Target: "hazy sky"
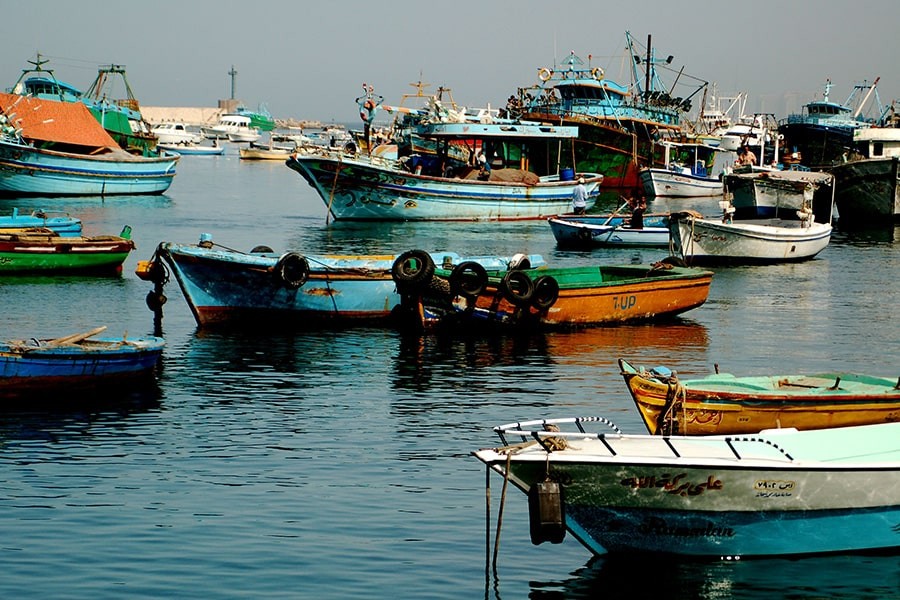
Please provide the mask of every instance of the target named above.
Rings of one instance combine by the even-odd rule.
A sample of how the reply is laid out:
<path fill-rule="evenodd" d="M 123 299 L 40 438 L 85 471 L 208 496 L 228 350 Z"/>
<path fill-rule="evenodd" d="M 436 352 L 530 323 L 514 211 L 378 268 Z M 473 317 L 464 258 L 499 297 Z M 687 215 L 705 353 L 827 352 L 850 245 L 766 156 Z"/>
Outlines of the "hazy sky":
<path fill-rule="evenodd" d="M 390 105 L 414 89 L 408 84 L 420 80 L 450 89 L 458 105 L 500 107 L 516 89 L 537 83 L 537 70 L 573 52 L 605 69 L 608 77 L 626 84 L 631 74 L 622 69 L 626 30 L 643 46 L 650 34 L 658 58 L 673 55 L 672 72 L 660 72 L 669 84 L 683 66 L 682 84 L 693 83 L 689 76 L 715 84 L 720 96 L 749 93 L 748 112 L 770 112 L 780 119 L 821 95 L 826 77 L 833 82 L 831 100 L 845 102 L 854 85 L 882 77 L 877 87 L 882 106 L 900 97 L 900 0 L 801 0 L 753 0 L 744 4 L 727 0 L 640 0 L 617 2 L 595 0 L 440 2 L 397 0 L 368 1 L 248 0 L 183 0 L 109 1 L 34 0 L 4 3 L 4 37 L 0 61 L 4 89 L 10 87 L 37 52 L 47 57 L 58 78 L 86 90 L 101 64 L 124 64 L 133 91 L 143 106 L 216 106 L 218 100 L 231 97 L 230 68 L 237 70 L 235 96 L 252 108 L 263 102 L 275 117 L 344 122 L 359 121 L 356 98 L 368 82 Z"/>

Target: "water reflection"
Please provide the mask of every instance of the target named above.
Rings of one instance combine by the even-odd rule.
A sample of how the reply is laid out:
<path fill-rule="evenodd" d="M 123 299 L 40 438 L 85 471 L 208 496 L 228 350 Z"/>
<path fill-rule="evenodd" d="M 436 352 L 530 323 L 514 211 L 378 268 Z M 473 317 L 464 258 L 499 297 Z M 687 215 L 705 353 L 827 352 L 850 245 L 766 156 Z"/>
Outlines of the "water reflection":
<path fill-rule="evenodd" d="M 529 597 L 534 599 L 557 598 L 630 598 L 657 595 L 673 600 L 726 600 L 755 599 L 763 597 L 780 598 L 837 598 L 880 599 L 895 597 L 900 589 L 900 562 L 897 555 L 835 555 L 797 559 L 760 559 L 726 562 L 669 561 L 656 557 L 640 559 L 616 558 L 596 558 L 573 573 L 571 578 L 563 581 L 532 581 Z"/>
<path fill-rule="evenodd" d="M 845 225 L 838 224 L 833 233 L 831 242 L 866 247 L 878 244 L 884 244 L 891 245 L 900 241 L 900 226 L 886 219 L 886 222 L 875 226 Z"/>

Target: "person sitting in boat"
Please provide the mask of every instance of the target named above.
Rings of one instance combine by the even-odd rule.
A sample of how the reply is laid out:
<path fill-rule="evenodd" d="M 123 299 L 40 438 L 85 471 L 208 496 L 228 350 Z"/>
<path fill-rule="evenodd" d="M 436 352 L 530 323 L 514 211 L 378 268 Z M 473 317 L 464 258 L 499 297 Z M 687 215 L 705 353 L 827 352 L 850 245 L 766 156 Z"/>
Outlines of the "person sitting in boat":
<path fill-rule="evenodd" d="M 628 203 L 631 210 L 631 217 L 629 223 L 629 228 L 634 229 L 643 229 L 643 216 L 647 207 L 645 199 L 639 196 L 637 197 L 631 197 L 628 199 Z"/>
<path fill-rule="evenodd" d="M 587 192 L 584 183 L 585 182 L 584 177 L 579 177 L 578 183 L 573 190 L 572 195 L 572 205 L 574 214 L 579 215 L 585 214 L 587 201 Z"/>
<path fill-rule="evenodd" d="M 490 162 L 487 158 L 483 151 L 484 150 L 479 150 L 476 159 L 479 169 L 479 174 L 478 178 L 482 180 L 488 180 L 490 177 L 491 167 Z"/>
<path fill-rule="evenodd" d="M 736 163 L 739 166 L 752 166 L 758 162 L 754 153 L 750 151 L 749 147 L 745 145 L 742 149 L 742 151 L 738 157 Z"/>

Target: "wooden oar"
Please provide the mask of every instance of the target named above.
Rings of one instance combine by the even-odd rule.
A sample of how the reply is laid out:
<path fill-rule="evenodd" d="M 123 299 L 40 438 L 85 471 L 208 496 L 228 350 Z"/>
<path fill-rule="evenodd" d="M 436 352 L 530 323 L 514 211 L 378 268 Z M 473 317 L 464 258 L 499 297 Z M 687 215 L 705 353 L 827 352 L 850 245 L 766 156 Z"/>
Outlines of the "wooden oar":
<path fill-rule="evenodd" d="M 606 225 L 610 223 L 612 219 L 616 217 L 619 212 L 628 206 L 629 206 L 629 202 L 627 200 L 623 205 L 616 209 L 606 220 L 602 225 Z"/>
<path fill-rule="evenodd" d="M 55 346 L 65 344 L 74 344 L 84 340 L 102 332 L 107 329 L 107 326 L 101 326 L 86 332 L 65 336 L 51 340 L 46 343 L 47 346 Z"/>

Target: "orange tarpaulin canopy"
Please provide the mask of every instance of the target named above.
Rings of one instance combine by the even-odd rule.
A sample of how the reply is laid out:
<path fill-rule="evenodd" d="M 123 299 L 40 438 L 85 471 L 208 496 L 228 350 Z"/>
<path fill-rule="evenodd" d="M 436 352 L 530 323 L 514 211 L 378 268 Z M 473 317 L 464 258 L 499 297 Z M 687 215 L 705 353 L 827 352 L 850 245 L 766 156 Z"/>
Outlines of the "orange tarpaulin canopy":
<path fill-rule="evenodd" d="M 4 93 L 0 93 L 0 109 L 10 120 L 10 124 L 22 130 L 22 137 L 28 141 L 39 142 L 47 141 L 96 148 L 104 147 L 111 148 L 119 148 L 116 143 L 82 102 L 63 102 Z"/>

